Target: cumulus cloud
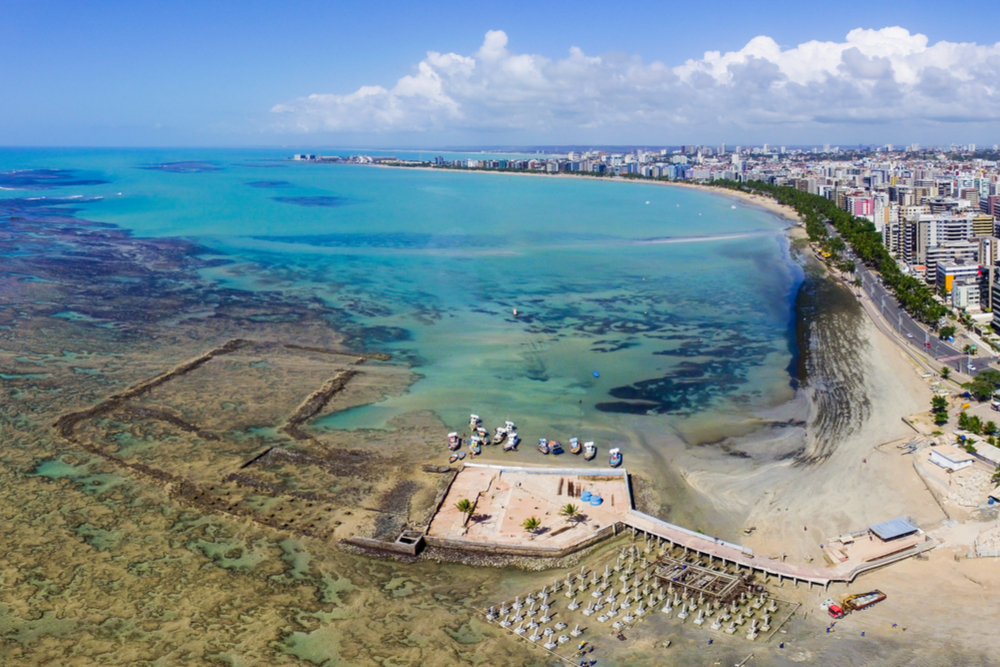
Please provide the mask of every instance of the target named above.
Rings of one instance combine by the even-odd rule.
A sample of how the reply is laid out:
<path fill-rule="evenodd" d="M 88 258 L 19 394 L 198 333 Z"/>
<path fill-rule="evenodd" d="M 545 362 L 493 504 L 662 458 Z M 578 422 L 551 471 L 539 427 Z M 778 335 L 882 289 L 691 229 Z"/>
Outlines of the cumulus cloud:
<path fill-rule="evenodd" d="M 574 46 L 562 60 L 511 52 L 504 31 L 488 31 L 480 48 L 471 55 L 432 52 L 391 88 L 367 85 L 350 94 L 312 94 L 273 106 L 282 126 L 309 132 L 398 132 L 513 131 L 539 136 L 554 132 L 587 138 L 583 130 L 650 128 L 672 130 L 718 125 L 744 128 L 897 122 L 901 124 L 986 122 L 1000 120 L 1000 43 L 989 45 L 940 41 L 931 45 L 927 37 L 897 26 L 879 30 L 853 29 L 842 43 L 811 41 L 784 49 L 768 36 L 757 36 L 740 50 L 725 53 L 714 51 L 672 67 L 660 62 L 644 63 L 639 57 L 616 54 L 589 56 Z"/>

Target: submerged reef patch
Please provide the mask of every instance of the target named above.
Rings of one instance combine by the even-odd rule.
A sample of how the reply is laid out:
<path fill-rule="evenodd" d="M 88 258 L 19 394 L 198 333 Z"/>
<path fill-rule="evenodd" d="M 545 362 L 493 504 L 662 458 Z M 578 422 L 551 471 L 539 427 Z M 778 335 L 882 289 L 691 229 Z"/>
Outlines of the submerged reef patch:
<path fill-rule="evenodd" d="M 27 169 L 0 173 L 0 188 L 9 189 L 32 190 L 47 190 L 61 187 L 98 185 L 110 182 L 99 178 L 89 178 L 81 176 L 77 170 L 61 169 Z"/>
<path fill-rule="evenodd" d="M 146 170 L 189 174 L 219 171 L 223 168 L 216 163 L 205 161 L 180 161 L 176 162 L 153 163 L 137 167 Z"/>
<path fill-rule="evenodd" d="M 261 181 L 254 181 L 246 183 L 248 186 L 256 188 L 280 188 L 289 187 L 292 185 L 289 181 L 279 180 L 265 180 Z"/>
<path fill-rule="evenodd" d="M 319 247 L 342 248 L 382 248 L 405 249 L 445 249 L 468 248 L 494 248 L 502 246 L 505 242 L 502 237 L 478 234 L 433 234 L 401 232 L 397 233 L 375 233 L 371 234 L 359 233 L 303 235 L 297 236 L 253 236 L 249 238 L 274 242 L 302 244 Z M 294 198 L 274 198 L 280 200 Z"/>
<path fill-rule="evenodd" d="M 314 196 L 275 197 L 274 201 L 306 207 L 318 207 L 333 208 L 345 205 L 350 202 L 345 198 L 328 195 L 318 195 Z"/>

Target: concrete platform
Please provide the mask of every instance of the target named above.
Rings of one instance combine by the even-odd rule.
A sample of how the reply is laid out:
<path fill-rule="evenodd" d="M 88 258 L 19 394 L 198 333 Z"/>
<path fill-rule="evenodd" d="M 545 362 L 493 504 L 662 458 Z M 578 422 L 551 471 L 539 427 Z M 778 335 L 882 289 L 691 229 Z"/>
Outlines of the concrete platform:
<path fill-rule="evenodd" d="M 486 551 L 493 549 L 532 556 L 564 555 L 594 543 L 617 532 L 619 528 L 630 529 L 721 561 L 721 566 L 730 565 L 783 579 L 825 586 L 832 582 L 851 582 L 861 573 L 910 557 L 934 547 L 936 543 L 923 534 L 904 542 L 885 544 L 882 550 L 864 548 L 858 551 L 861 560 L 851 556 L 831 567 L 802 566 L 757 556 L 749 548 L 672 524 L 633 509 L 627 470 L 621 469 L 560 469 L 519 467 L 470 463 L 465 465 L 456 477 L 427 531 L 427 544 L 445 547 Z M 576 505 L 587 519 L 578 523 L 569 522 L 559 515 L 559 508 L 569 503 Z M 520 526 L 531 515 L 541 520 L 542 530 L 532 536 Z M 580 493 L 587 490 L 600 494 L 604 502 L 596 508 L 580 500 Z M 468 520 L 455 506 L 463 498 L 476 503 L 475 511 Z"/>

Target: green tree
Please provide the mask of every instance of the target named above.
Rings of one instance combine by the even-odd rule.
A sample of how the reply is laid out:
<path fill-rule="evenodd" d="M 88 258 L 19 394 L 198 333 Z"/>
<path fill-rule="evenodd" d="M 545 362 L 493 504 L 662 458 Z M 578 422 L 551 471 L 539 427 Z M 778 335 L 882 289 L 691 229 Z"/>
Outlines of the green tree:
<path fill-rule="evenodd" d="M 943 379 L 948 379 L 950 375 L 951 371 L 950 367 L 944 365 L 941 369 L 941 375 Z"/>
<path fill-rule="evenodd" d="M 956 332 L 956 326 L 947 325 L 940 328 L 938 332 L 939 336 L 942 340 L 952 337 Z"/>
<path fill-rule="evenodd" d="M 525 531 L 533 536 L 541 528 L 541 523 L 539 519 L 535 517 L 529 517 L 524 520 L 521 525 Z"/>
<path fill-rule="evenodd" d="M 1000 465 L 998 465 L 992 477 L 992 483 L 995 485 L 1000 485 Z"/>
<path fill-rule="evenodd" d="M 559 513 L 561 516 L 565 517 L 568 522 L 576 522 L 580 520 L 582 515 L 581 515 L 579 510 L 574 504 L 568 504 L 560 508 Z"/>
<path fill-rule="evenodd" d="M 986 422 L 983 426 L 983 433 L 991 437 L 996 435 L 998 430 L 997 424 L 991 420 Z"/>
<path fill-rule="evenodd" d="M 970 344 L 963 347 L 963 353 L 967 355 L 976 356 L 977 346 Z"/>
<path fill-rule="evenodd" d="M 973 381 L 962 385 L 966 389 L 980 402 L 988 400 L 991 398 L 995 390 L 995 385 L 989 382 L 984 382 L 977 377 Z"/>
<path fill-rule="evenodd" d="M 976 379 L 982 381 L 991 383 L 995 386 L 1000 386 L 1000 371 L 992 369 L 986 369 L 977 374 Z"/>
<path fill-rule="evenodd" d="M 467 516 L 471 515 L 473 512 L 475 507 L 473 503 L 468 499 L 461 499 L 455 504 L 455 508 L 459 510 L 463 514 Z"/>

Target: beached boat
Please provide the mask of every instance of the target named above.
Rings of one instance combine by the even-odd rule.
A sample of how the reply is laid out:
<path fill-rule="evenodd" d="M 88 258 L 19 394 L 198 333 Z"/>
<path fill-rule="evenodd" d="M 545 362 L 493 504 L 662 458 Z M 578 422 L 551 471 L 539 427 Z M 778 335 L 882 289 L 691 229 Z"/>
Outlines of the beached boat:
<path fill-rule="evenodd" d="M 458 454 L 451 454 L 449 458 L 449 463 L 454 463 L 460 459 L 458 458 L 460 458 Z"/>
<path fill-rule="evenodd" d="M 569 441 L 569 450 L 572 454 L 576 455 L 580 454 L 582 450 L 579 438 L 575 437 L 571 437 Z"/>
<path fill-rule="evenodd" d="M 489 444 L 489 438 L 488 433 L 484 427 L 480 426 L 475 429 L 475 432 L 479 437 L 483 444 Z"/>
<path fill-rule="evenodd" d="M 505 423 L 504 427 L 505 429 L 508 433 L 516 431 L 516 426 L 514 422 L 510 420 L 506 420 Z"/>
<path fill-rule="evenodd" d="M 516 449 L 516 448 L 520 441 L 519 437 L 516 431 L 512 431 L 507 434 L 507 438 L 503 445 L 503 451 L 510 451 Z"/>
<path fill-rule="evenodd" d="M 597 452 L 597 448 L 593 441 L 589 441 L 584 443 L 583 448 L 584 449 L 583 454 L 584 459 L 589 461 L 595 458 Z"/>
<path fill-rule="evenodd" d="M 611 467 L 616 468 L 621 465 L 623 460 L 623 456 L 619 448 L 614 448 L 610 450 L 609 463 Z"/>
<path fill-rule="evenodd" d="M 495 433 L 492 439 L 492 444 L 496 445 L 502 443 L 506 438 L 508 433 L 506 428 L 502 427 L 496 427 Z"/>
<path fill-rule="evenodd" d="M 480 454 L 482 450 L 482 446 L 480 438 L 477 436 L 472 436 L 469 440 L 469 448 L 472 454 L 475 456 Z"/>
<path fill-rule="evenodd" d="M 479 415 L 475 414 L 470 414 L 469 424 L 472 431 L 474 431 L 482 424 L 482 420 Z"/>
<path fill-rule="evenodd" d="M 540 438 L 537 449 L 541 453 L 547 455 L 551 453 L 548 440 L 544 438 Z"/>
<path fill-rule="evenodd" d="M 452 432 L 448 434 L 448 445 L 449 449 L 453 451 L 459 449 L 461 446 L 462 441 L 461 438 L 457 432 Z"/>
<path fill-rule="evenodd" d="M 555 455 L 562 454 L 563 450 L 561 445 L 558 441 L 550 440 L 548 443 L 551 453 Z"/>

